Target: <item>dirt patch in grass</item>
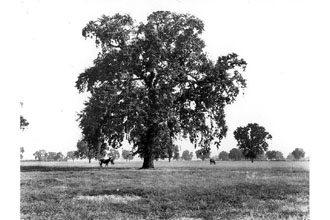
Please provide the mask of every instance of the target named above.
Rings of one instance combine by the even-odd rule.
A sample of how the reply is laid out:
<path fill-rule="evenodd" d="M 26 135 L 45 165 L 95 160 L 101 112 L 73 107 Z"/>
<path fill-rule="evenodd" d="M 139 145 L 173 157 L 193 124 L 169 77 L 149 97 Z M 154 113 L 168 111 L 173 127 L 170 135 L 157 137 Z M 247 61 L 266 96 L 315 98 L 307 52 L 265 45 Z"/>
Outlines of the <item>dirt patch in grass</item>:
<path fill-rule="evenodd" d="M 142 197 L 138 196 L 126 195 L 120 196 L 122 195 L 99 195 L 95 196 L 79 196 L 74 198 L 74 200 L 82 200 L 87 201 L 102 202 L 107 201 L 111 203 L 120 204 L 126 204 L 129 202 L 137 201 L 138 200 L 142 199 Z"/>

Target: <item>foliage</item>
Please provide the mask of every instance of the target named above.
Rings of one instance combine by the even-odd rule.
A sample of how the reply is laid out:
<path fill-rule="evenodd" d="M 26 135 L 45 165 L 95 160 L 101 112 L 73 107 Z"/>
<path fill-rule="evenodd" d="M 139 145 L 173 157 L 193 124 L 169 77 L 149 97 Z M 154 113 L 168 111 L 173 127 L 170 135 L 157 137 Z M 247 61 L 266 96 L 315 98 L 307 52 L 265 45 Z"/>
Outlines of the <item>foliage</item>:
<path fill-rule="evenodd" d="M 261 154 L 268 150 L 268 145 L 267 140 L 271 139 L 272 137 L 265 129 L 264 127 L 260 126 L 256 123 L 249 123 L 247 126 L 243 127 L 238 127 L 234 132 L 234 136 L 238 143 L 238 147 L 242 150 L 243 155 L 247 158 L 251 159 L 251 163 L 252 162 L 256 159 L 258 154 Z"/>
<path fill-rule="evenodd" d="M 219 160 L 221 160 L 225 161 L 229 160 L 229 154 L 225 151 L 221 151 L 218 156 Z"/>
<path fill-rule="evenodd" d="M 274 160 L 278 161 L 285 160 L 283 155 L 282 152 L 273 150 L 274 151 L 268 151 L 266 152 L 266 156 L 268 160 Z"/>
<path fill-rule="evenodd" d="M 39 161 L 46 161 L 48 156 L 48 155 L 47 151 L 43 150 L 38 150 L 40 151 L 36 151 L 33 155 L 35 158 L 36 159 Z"/>
<path fill-rule="evenodd" d="M 295 160 L 294 156 L 293 156 L 291 152 L 287 157 L 286 160 L 291 161 Z"/>
<path fill-rule="evenodd" d="M 242 159 L 243 155 L 241 151 L 242 150 L 240 150 L 236 148 L 232 148 L 229 153 L 228 156 L 231 160 L 233 160 L 237 161 Z"/>
<path fill-rule="evenodd" d="M 112 158 L 113 159 L 119 159 L 120 158 L 120 154 L 118 150 L 114 149 L 110 149 L 108 154 L 107 155 L 107 156 Z"/>
<path fill-rule="evenodd" d="M 301 148 L 296 148 L 292 153 L 292 154 L 296 160 L 298 160 L 302 158 L 304 158 L 305 154 L 304 150 Z"/>
<path fill-rule="evenodd" d="M 124 160 L 125 158 L 126 162 L 128 160 L 132 160 L 134 157 L 132 152 L 128 150 L 122 150 L 122 156 Z"/>
<path fill-rule="evenodd" d="M 98 20 L 89 22 L 81 33 L 86 38 L 94 38 L 96 45 L 100 51 L 92 66 L 79 75 L 76 86 L 80 92 L 88 91 L 91 95 L 84 108 L 79 114 L 80 127 L 82 128 L 83 138 L 92 148 L 97 148 L 97 142 L 108 142 L 111 147 L 120 148 L 125 137 L 133 146 L 134 153 L 145 159 L 142 168 L 152 168 L 154 159 L 167 151 L 163 148 L 173 148 L 173 141 L 180 134 L 188 136 L 191 142 L 205 150 L 209 149 L 212 143 L 219 147 L 220 142 L 227 132 L 224 107 L 234 102 L 241 89 L 246 87 L 246 83 L 241 74 L 245 69 L 247 63 L 234 53 L 219 57 L 215 63 L 210 60 L 204 50 L 205 44 L 200 37 L 205 27 L 201 20 L 191 15 L 173 13 L 166 11 L 157 11 L 148 16 L 146 23 L 136 24 L 129 15 L 102 16 Z"/>
<path fill-rule="evenodd" d="M 255 160 L 258 161 L 266 161 L 267 159 L 267 158 L 264 152 L 257 154 Z"/>
<path fill-rule="evenodd" d="M 68 151 L 66 157 L 68 159 L 70 159 L 74 161 L 77 157 L 77 155 L 76 151 Z"/>
<path fill-rule="evenodd" d="M 23 159 L 24 147 L 20 147 L 20 159 Z"/>
<path fill-rule="evenodd" d="M 205 160 L 206 159 L 210 158 L 211 151 L 209 149 L 205 150 L 204 149 L 200 149 L 195 152 L 196 153 L 196 157 L 199 159 Z"/>
<path fill-rule="evenodd" d="M 20 129 L 23 130 L 29 126 L 29 122 L 21 115 L 20 116 Z"/>
<path fill-rule="evenodd" d="M 188 161 L 190 161 L 191 160 L 193 156 L 193 152 L 189 152 L 189 150 L 184 150 L 186 151 L 183 151 L 182 155 L 182 159 Z"/>
<path fill-rule="evenodd" d="M 96 158 L 98 159 L 102 158 L 106 155 L 106 151 L 108 148 L 107 144 L 99 142 L 97 142 L 97 147 L 96 147 L 92 144 L 88 144 L 88 142 L 84 139 L 77 141 L 77 150 L 75 154 L 77 158 L 82 158 L 80 159 L 88 158 L 90 164 L 92 158 Z"/>
<path fill-rule="evenodd" d="M 56 160 L 54 161 L 62 161 L 64 159 L 64 155 L 60 152 L 56 153 L 56 155 L 54 159 Z"/>
<path fill-rule="evenodd" d="M 50 161 L 54 161 L 56 156 L 56 152 L 48 152 L 48 154 L 46 160 Z"/>
<path fill-rule="evenodd" d="M 179 153 L 178 146 L 172 143 L 168 143 L 168 145 L 166 145 L 160 148 L 155 154 L 155 158 L 158 162 L 158 159 L 162 159 L 163 160 L 167 158 L 168 158 L 169 162 L 170 162 L 173 157 L 174 159 L 175 152 L 178 157 Z"/>

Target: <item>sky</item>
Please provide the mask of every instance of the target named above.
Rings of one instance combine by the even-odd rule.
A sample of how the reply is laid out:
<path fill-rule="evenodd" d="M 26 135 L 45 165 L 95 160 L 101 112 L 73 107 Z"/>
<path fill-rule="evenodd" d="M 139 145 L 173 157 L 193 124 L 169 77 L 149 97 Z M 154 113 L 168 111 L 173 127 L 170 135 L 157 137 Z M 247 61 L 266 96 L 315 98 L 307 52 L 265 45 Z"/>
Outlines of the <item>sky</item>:
<path fill-rule="evenodd" d="M 15 12 L 11 17 L 15 20 L 14 25 L 10 24 L 10 39 L 17 49 L 9 54 L 16 62 L 11 64 L 20 80 L 15 83 L 19 91 L 16 95 L 18 113 L 24 116 L 30 124 L 27 129 L 19 133 L 19 144 L 25 148 L 24 159 L 33 159 L 33 152 L 42 149 L 48 151 L 61 152 L 66 155 L 67 151 L 76 150 L 76 144 L 81 135 L 77 120 L 77 113 L 82 109 L 86 94 L 79 94 L 75 86 L 78 75 L 92 65 L 97 53 L 93 40 L 82 37 L 81 30 L 89 21 L 98 19 L 101 15 L 112 15 L 116 13 L 128 13 L 138 22 L 145 21 L 149 14 L 158 10 L 167 10 L 182 13 L 189 13 L 201 19 L 205 25 L 205 30 L 202 36 L 206 44 L 206 49 L 211 59 L 216 60 L 218 56 L 235 52 L 248 63 L 247 68 L 243 75 L 247 82 L 247 87 L 234 104 L 226 107 L 226 118 L 229 129 L 220 149 L 212 148 L 212 155 L 216 155 L 223 150 L 228 151 L 237 145 L 232 132 L 239 126 L 245 126 L 249 123 L 257 123 L 265 128 L 273 136 L 268 149 L 282 151 L 285 157 L 296 148 L 303 148 L 308 157 L 313 149 L 322 145 L 327 135 L 327 129 L 329 108 L 326 104 L 330 93 L 327 85 L 328 69 L 325 64 L 329 49 L 329 35 L 325 30 L 328 14 L 322 2 L 305 0 L 279 1 L 260 0 L 216 1 L 207 0 L 137 1 L 94 1 L 90 0 L 70 1 L 21 0 L 15 3 Z M 187 149 L 194 150 L 188 142 L 181 141 L 181 150 Z M 24 102 L 22 109 L 18 102 Z M 11 49 L 11 44 L 5 46 Z"/>

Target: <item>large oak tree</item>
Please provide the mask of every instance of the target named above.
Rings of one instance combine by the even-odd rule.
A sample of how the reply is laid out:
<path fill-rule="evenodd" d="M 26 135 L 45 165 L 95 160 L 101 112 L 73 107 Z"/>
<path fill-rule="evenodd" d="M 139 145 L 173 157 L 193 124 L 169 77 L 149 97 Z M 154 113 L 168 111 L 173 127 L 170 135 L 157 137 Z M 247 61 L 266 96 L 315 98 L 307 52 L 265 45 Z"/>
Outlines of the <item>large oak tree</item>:
<path fill-rule="evenodd" d="M 144 160 L 142 168 L 154 168 L 153 160 L 166 148 L 173 146 L 174 139 L 179 135 L 189 138 L 191 142 L 207 151 L 212 143 L 219 147 L 221 139 L 226 135 L 227 130 L 224 107 L 234 102 L 240 90 L 247 85 L 241 74 L 245 69 L 247 63 L 236 54 L 232 53 L 224 56 L 219 56 L 216 62 L 211 61 L 204 50 L 205 44 L 200 37 L 204 29 L 204 24 L 200 19 L 188 14 L 181 14 L 164 11 L 157 11 L 148 16 L 146 23 L 137 23 L 128 15 L 102 16 L 98 19 L 87 24 L 82 33 L 85 38 L 93 38 L 100 51 L 92 66 L 79 75 L 76 86 L 80 92 L 88 91 L 91 95 L 84 108 L 79 115 L 80 124 L 85 141 L 97 148 L 99 142 L 108 142 L 111 147 L 116 148 L 120 147 L 125 137 L 133 146 L 134 154 L 139 154 Z"/>

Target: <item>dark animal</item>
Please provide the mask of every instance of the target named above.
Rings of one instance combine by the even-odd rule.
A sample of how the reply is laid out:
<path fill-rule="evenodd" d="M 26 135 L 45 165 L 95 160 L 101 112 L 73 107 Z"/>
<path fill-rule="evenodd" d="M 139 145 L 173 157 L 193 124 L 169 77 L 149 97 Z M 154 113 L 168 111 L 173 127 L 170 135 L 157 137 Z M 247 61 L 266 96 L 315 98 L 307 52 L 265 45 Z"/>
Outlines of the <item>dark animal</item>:
<path fill-rule="evenodd" d="M 210 159 L 210 163 L 212 166 L 212 164 L 216 165 L 216 163 L 214 159 Z"/>
<path fill-rule="evenodd" d="M 110 161 L 113 166 L 114 164 L 114 158 L 109 157 L 109 159 L 100 159 L 99 163 L 101 168 L 103 163 L 105 164 L 105 167 L 107 167 Z"/>

